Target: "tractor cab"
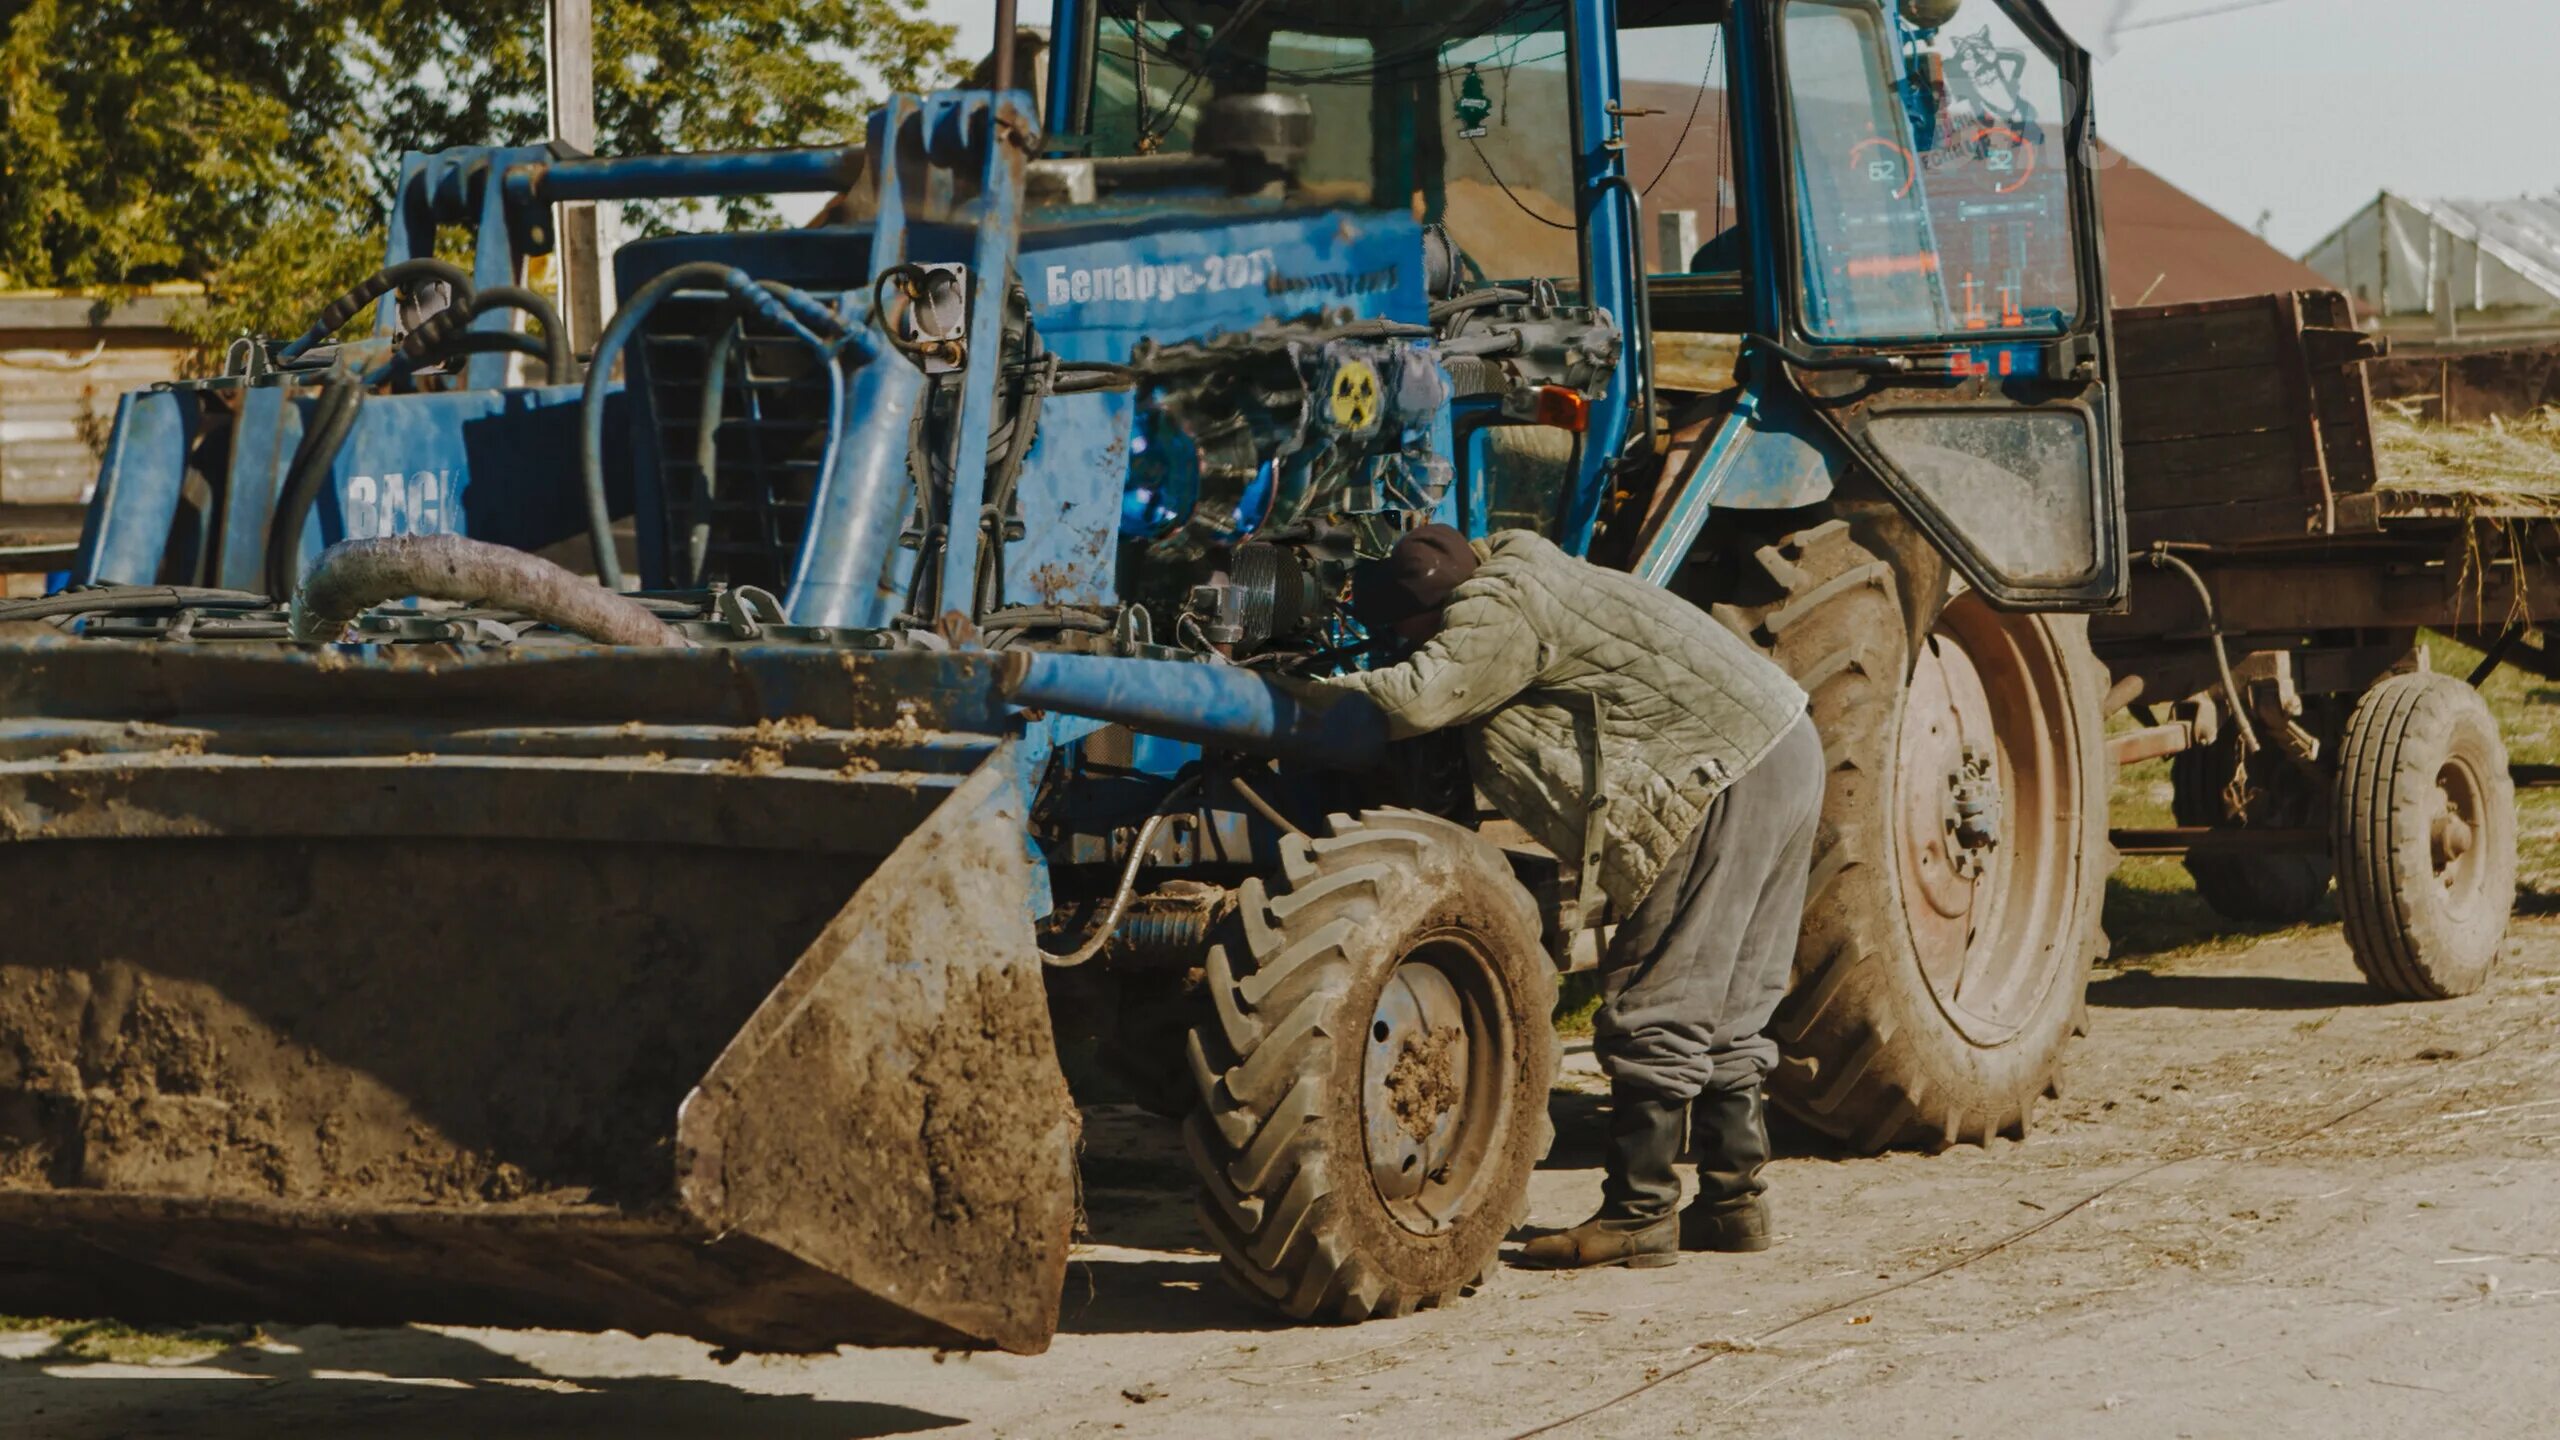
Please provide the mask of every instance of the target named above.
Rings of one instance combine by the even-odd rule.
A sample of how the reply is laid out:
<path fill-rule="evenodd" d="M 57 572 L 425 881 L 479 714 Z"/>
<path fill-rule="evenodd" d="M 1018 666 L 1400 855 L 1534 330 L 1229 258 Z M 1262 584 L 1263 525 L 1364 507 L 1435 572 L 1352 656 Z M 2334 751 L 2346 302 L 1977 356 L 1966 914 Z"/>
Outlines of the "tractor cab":
<path fill-rule="evenodd" d="M 2105 608 L 2123 588 L 2104 278 L 2098 243 L 2086 58 L 2034 0 L 1623 0 L 1554 0 L 1450 7 L 1301 0 L 1239 7 L 1146 0 L 1070 0 L 1059 6 L 1049 150 L 1111 167 L 1165 167 L 1231 130 L 1235 106 L 1294 113 L 1287 193 L 1302 202 L 1410 214 L 1426 228 L 1424 279 L 1445 339 L 1529 320 L 1520 306 L 1591 309 L 1612 325 L 1618 361 L 1570 399 L 1459 392 L 1460 508 L 1476 527 L 1525 525 L 1668 582 L 1688 559 L 1712 510 L 1786 510 L 1822 501 L 1851 471 L 1874 478 L 1978 591 L 1998 603 L 2042 610 Z M 1569 433 L 1531 434 L 1542 414 Z"/>

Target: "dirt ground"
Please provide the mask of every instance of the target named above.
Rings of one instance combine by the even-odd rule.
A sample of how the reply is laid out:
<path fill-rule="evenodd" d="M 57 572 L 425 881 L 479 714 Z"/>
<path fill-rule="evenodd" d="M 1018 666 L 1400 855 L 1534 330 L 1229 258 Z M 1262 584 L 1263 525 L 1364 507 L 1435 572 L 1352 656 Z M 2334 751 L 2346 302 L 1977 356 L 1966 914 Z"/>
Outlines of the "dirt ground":
<path fill-rule="evenodd" d="M 1064 1333 L 1046 1357 L 939 1357 L 915 1350 L 721 1362 L 697 1342 L 536 1332 L 286 1329 L 179 1340 L 39 1329 L 0 1334 L 0 1431 L 14 1437 L 525 1436 L 1055 1436 L 1511 1435 L 1551 1423 L 1568 1435 L 2196 1436 L 2520 1435 L 2560 1428 L 2560 983 L 2560 918 L 2521 918 L 2489 992 L 2434 1007 L 2374 1004 L 2330 927 L 2130 961 L 2102 973 L 2066 1092 L 2026 1144 L 1849 1160 L 1797 1143 L 1772 1171 L 1784 1240 L 1763 1257 L 1695 1257 L 1670 1270 L 1558 1276 L 1514 1272 L 1450 1310 L 1352 1328 L 1273 1327 L 1229 1297 L 1193 1239 L 1173 1129 L 1130 1110 L 1092 1112 L 1086 1176 L 1095 1237 L 1071 1272 Z M 1564 1140 L 1535 1183 L 1535 1222 L 1570 1223 L 1596 1200 L 1595 1077 L 1579 1052 L 1555 1101 Z"/>

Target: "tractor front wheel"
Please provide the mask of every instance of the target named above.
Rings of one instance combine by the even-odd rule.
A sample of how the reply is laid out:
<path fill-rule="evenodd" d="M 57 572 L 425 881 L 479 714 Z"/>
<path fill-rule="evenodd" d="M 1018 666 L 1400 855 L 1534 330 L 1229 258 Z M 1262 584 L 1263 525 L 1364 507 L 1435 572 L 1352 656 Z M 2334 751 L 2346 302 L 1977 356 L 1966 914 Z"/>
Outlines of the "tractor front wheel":
<path fill-rule="evenodd" d="M 1499 1244 L 1524 1212 L 1528 1178 L 1552 1138 L 1546 1103 L 1556 1064 L 1553 968 L 1541 947 L 1537 908 L 1494 847 L 1467 829 L 1419 812 L 1384 810 L 1333 819 L 1330 836 L 1286 840 L 1280 876 L 1246 882 L 1225 939 L 1209 951 L 1207 987 L 1216 1014 L 1193 1031 L 1188 1053 L 1202 1100 L 1186 1123 L 1185 1140 L 1201 1182 L 1200 1219 L 1237 1288 L 1293 1317 L 1356 1321 L 1439 1305 L 1483 1279 L 1495 1265 Z"/>

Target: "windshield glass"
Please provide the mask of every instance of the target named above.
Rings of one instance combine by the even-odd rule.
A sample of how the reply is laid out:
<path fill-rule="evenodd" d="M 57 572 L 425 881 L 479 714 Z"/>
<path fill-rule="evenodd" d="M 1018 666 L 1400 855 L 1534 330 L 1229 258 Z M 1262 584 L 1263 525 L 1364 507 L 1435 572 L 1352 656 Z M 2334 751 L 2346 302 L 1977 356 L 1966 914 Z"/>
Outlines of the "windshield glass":
<path fill-rule="evenodd" d="M 2072 327 L 2082 311 L 2070 199 L 2067 106 L 2059 67 L 1998 6 L 1976 0 L 1943 30 L 1914 31 L 1882 0 L 1791 0 L 1785 12 L 1782 42 L 1790 91 L 1805 327 L 1816 338 L 1846 341 L 2059 334 Z"/>
<path fill-rule="evenodd" d="M 1201 108 L 1218 95 L 1270 91 L 1304 96 L 1315 115 L 1315 140 L 1297 188 L 1317 201 L 1409 210 L 1426 223 L 1445 224 L 1462 251 L 1492 278 L 1575 278 L 1580 269 L 1572 189 L 1572 128 L 1562 0 L 1365 0 L 1265 0 L 1262 4 L 1196 5 L 1156 0 L 1104 0 L 1090 121 L 1095 156 L 1187 151 Z"/>

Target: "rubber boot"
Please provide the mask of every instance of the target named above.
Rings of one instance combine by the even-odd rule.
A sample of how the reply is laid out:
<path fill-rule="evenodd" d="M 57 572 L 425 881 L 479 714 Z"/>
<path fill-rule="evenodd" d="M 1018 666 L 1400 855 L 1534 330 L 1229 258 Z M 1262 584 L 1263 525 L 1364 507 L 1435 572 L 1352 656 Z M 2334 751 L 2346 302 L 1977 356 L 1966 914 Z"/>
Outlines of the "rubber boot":
<path fill-rule="evenodd" d="M 1602 1207 L 1592 1218 L 1566 1231 L 1527 1242 L 1520 1263 L 1531 1268 L 1558 1269 L 1610 1266 L 1652 1268 L 1675 1264 L 1679 1258 L 1678 1177 L 1675 1167 L 1683 1141 L 1687 1102 L 1663 1100 L 1621 1089 L 1613 1091 Z"/>
<path fill-rule="evenodd" d="M 1682 1212 L 1680 1239 L 1683 1250 L 1732 1253 L 1759 1252 L 1771 1247 L 1771 1223 L 1761 1171 L 1771 1157 L 1763 1090 L 1755 1083 L 1749 1089 L 1702 1093 L 1693 1103 L 1692 1122 L 1699 1183 L 1698 1197 Z"/>

